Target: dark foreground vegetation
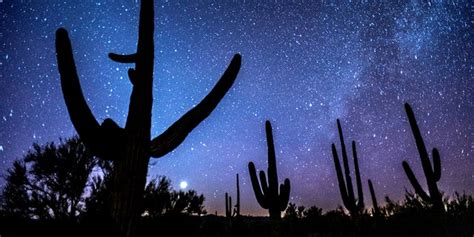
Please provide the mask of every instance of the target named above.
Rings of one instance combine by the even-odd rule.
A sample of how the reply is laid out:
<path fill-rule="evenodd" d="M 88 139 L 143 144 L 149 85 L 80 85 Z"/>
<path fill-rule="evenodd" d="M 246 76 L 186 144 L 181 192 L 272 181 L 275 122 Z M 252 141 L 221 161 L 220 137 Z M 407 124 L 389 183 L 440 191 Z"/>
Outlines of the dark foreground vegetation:
<path fill-rule="evenodd" d="M 441 215 L 437 215 L 416 196 L 407 194 L 406 199 L 399 203 L 388 200 L 388 204 L 381 209 L 383 215 L 375 217 L 366 212 L 355 221 L 341 209 L 325 212 L 316 207 L 307 208 L 299 207 L 290 204 L 289 209 L 281 222 L 281 236 L 436 236 L 461 236 L 472 237 L 474 230 L 474 210 L 472 197 L 464 195 L 454 196 L 452 200 L 443 202 L 448 211 Z M 230 219 L 223 216 L 208 215 L 204 216 L 181 214 L 175 215 L 166 215 L 154 217 L 144 217 L 140 219 L 137 230 L 137 236 L 271 236 L 271 220 L 267 217 L 261 217 L 241 216 Z M 47 219 L 35 220 L 2 215 L 0 222 L 0 236 L 116 236 L 106 226 L 106 219 L 82 218 L 74 221 L 70 220 Z"/>
<path fill-rule="evenodd" d="M 240 211 L 240 191 L 238 174 L 236 178 L 236 205 L 232 206 L 232 198 L 226 193 L 225 198 L 225 216 L 208 215 L 203 205 L 205 197 L 192 190 L 185 192 L 171 189 L 171 181 L 165 177 L 157 177 L 149 181 L 141 193 L 143 201 L 139 209 L 140 217 L 137 221 L 134 236 L 349 236 L 462 236 L 471 237 L 474 233 L 474 199 L 469 195 L 456 193 L 451 196 L 445 195 L 436 187 L 441 175 L 441 165 L 439 152 L 434 148 L 432 154 L 433 166 L 432 166 L 412 110 L 407 103 L 407 114 L 420 154 L 427 182 L 432 182 L 427 195 L 411 171 L 407 162 L 402 163 L 410 183 L 414 186 L 415 192 L 405 191 L 405 199 L 397 202 L 385 197 L 385 205 L 379 206 L 376 200 L 376 194 L 369 179 L 369 186 L 372 202 L 372 208 L 365 208 L 357 154 L 353 141 L 352 149 L 358 198 L 355 198 L 350 173 L 345 167 L 348 162 L 348 157 L 340 122 L 337 123 L 340 139 L 344 169 L 343 175 L 336 147 L 332 145 L 334 162 L 344 207 L 325 212 L 316 206 L 307 208 L 287 202 L 290 190 L 289 179 L 282 184 L 278 195 L 276 159 L 270 122 L 266 124 L 269 166 L 268 171 L 268 184 L 265 172 L 261 171 L 259 181 L 254 165 L 250 163 L 249 168 L 256 197 L 262 207 L 269 210 L 269 217 L 241 216 Z M 0 196 L 0 236 L 120 236 L 121 232 L 110 215 L 111 185 L 114 167 L 114 162 L 101 159 L 92 154 L 77 136 L 57 143 L 49 143 L 43 146 L 36 144 L 22 160 L 15 161 L 5 177 L 6 184 Z"/>

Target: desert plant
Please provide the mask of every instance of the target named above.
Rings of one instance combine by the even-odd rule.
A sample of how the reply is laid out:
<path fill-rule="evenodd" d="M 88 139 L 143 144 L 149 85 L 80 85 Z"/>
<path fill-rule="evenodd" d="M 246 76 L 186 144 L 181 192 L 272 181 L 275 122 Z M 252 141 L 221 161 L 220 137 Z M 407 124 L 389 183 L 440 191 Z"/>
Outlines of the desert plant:
<path fill-rule="evenodd" d="M 226 191 L 225 196 L 225 215 L 227 218 L 231 218 L 233 216 L 232 211 L 232 199 L 228 194 Z"/>
<path fill-rule="evenodd" d="M 61 79 L 61 85 L 66 105 L 72 122 L 80 137 L 95 155 L 107 160 L 114 160 L 113 179 L 111 191 L 111 211 L 110 215 L 122 236 L 133 236 L 136 222 L 141 210 L 140 206 L 146 181 L 147 170 L 150 157 L 159 158 L 174 150 L 198 124 L 206 118 L 214 109 L 233 84 L 240 68 L 241 60 L 240 55 L 235 55 L 230 65 L 217 84 L 201 102 L 183 116 L 164 132 L 155 138 L 151 140 L 151 117 L 153 97 L 152 93 L 154 56 L 154 4 L 152 0 L 142 0 L 140 10 L 137 51 L 129 55 L 108 54 L 112 60 L 121 63 L 135 63 L 135 68 L 129 69 L 128 75 L 133 86 L 125 129 L 120 127 L 112 120 L 108 118 L 100 125 L 95 118 L 84 99 L 74 61 L 71 44 L 67 31 L 62 28 L 58 29 L 56 35 L 56 47 L 58 66 Z"/>
<path fill-rule="evenodd" d="M 28 189 L 29 181 L 27 177 L 27 169 L 25 165 L 22 161 L 17 160 L 13 162 L 13 167 L 7 170 L 7 175 L 5 179 L 6 183 L 1 196 L 0 201 L 0 209 L 5 215 L 14 217 L 25 218 L 29 218 L 31 213 L 31 203 L 30 198 L 28 194 Z"/>
<path fill-rule="evenodd" d="M 230 195 L 226 192 L 225 195 L 225 213 L 226 217 L 230 218 L 236 216 L 236 217 L 240 216 L 240 191 L 239 178 L 239 174 L 236 174 L 236 196 L 237 198 L 236 203 L 233 210 L 232 209 L 232 199 Z"/>
<path fill-rule="evenodd" d="M 357 153 L 356 148 L 355 141 L 352 141 L 352 150 L 356 180 L 358 195 L 358 199 L 355 198 L 352 183 L 349 166 L 346 148 L 342 131 L 341 124 L 338 118 L 337 123 L 338 131 L 340 139 L 344 169 L 344 177 L 343 175 L 336 147 L 334 143 L 332 145 L 332 151 L 340 192 L 345 208 L 350 212 L 351 216 L 355 217 L 359 215 L 364 209 L 364 200 L 363 195 L 362 184 L 360 176 Z"/>
<path fill-rule="evenodd" d="M 369 178 L 368 180 L 368 184 L 371 196 L 373 207 L 373 213 L 375 216 L 379 216 L 380 214 L 380 210 L 377 201 L 375 193 L 372 182 Z"/>
<path fill-rule="evenodd" d="M 433 166 L 431 164 L 428 153 L 418 126 L 415 116 L 411 107 L 408 103 L 405 103 L 405 108 L 412 132 L 414 136 L 419 154 L 422 166 L 426 179 L 429 192 L 429 195 L 424 191 L 415 176 L 407 161 L 403 161 L 402 164 L 406 174 L 410 182 L 415 190 L 416 194 L 424 201 L 431 204 L 436 211 L 444 212 L 444 207 L 442 199 L 442 195 L 439 190 L 437 184 L 441 177 L 441 165 L 439 152 L 437 148 L 433 148 L 432 152 Z"/>
<path fill-rule="evenodd" d="M 7 213 L 25 218 L 65 220 L 77 220 L 77 218 L 84 210 L 84 198 L 89 179 L 93 169 L 97 165 L 97 160 L 77 137 L 69 139 L 60 139 L 60 143 L 57 145 L 53 142 L 42 145 L 34 143 L 32 148 L 21 161 L 15 161 L 6 178 L 6 186 L 3 192 L 3 200 L 2 205 Z"/>
<path fill-rule="evenodd" d="M 281 220 L 281 212 L 285 210 L 288 204 L 290 193 L 290 180 L 287 178 L 280 186 L 280 190 L 278 190 L 278 179 L 274 146 L 271 123 L 266 120 L 266 133 L 268 152 L 268 163 L 267 176 L 263 170 L 260 171 L 260 184 L 257 176 L 255 166 L 253 162 L 249 162 L 248 167 L 253 189 L 258 203 L 263 208 L 269 210 L 270 218 L 273 220 Z M 268 184 L 267 181 L 267 177 L 268 175 Z"/>

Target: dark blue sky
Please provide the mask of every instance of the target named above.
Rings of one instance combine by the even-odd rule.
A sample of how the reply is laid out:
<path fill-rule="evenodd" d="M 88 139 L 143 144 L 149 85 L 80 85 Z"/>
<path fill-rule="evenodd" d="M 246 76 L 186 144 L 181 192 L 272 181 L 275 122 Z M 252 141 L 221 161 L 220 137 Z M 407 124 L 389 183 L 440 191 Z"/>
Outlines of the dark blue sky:
<path fill-rule="evenodd" d="M 167 175 L 176 188 L 181 180 L 189 182 L 189 187 L 203 193 L 207 199 L 206 204 L 208 212 L 223 211 L 225 191 L 235 195 L 235 173 L 241 173 L 242 214 L 261 214 L 266 212 L 257 205 L 249 180 L 247 163 L 254 160 L 257 169 L 266 168 L 266 150 L 264 121 L 270 119 L 273 123 L 280 180 L 289 177 L 292 183 L 291 201 L 304 206 L 316 205 L 328 209 L 336 208 L 341 202 L 329 144 L 338 141 L 336 119 L 341 118 L 347 141 L 356 140 L 358 145 L 360 167 L 365 190 L 367 178 L 372 178 L 379 200 L 385 195 L 397 200 L 401 198 L 406 188 L 412 190 L 401 166 L 402 159 L 408 160 L 425 188 L 425 183 L 415 145 L 403 107 L 404 101 L 412 104 L 428 148 L 435 146 L 440 150 L 443 170 L 439 187 L 451 196 L 455 191 L 474 192 L 473 128 L 473 18 L 469 1 L 437 1 L 425 3 L 418 1 L 383 1 L 333 4 L 329 1 L 293 1 L 289 3 L 270 1 L 174 2 L 156 1 L 155 64 L 153 122 L 152 134 L 156 136 L 204 97 L 224 71 L 234 53 L 241 53 L 243 58 L 242 68 L 234 86 L 210 117 L 196 129 L 173 153 L 150 163 L 149 176 Z M 55 29 L 63 26 L 69 30 L 84 94 L 97 119 L 111 117 L 123 126 L 127 112 L 131 89 L 126 65 L 114 63 L 106 57 L 109 52 L 130 53 L 136 48 L 138 18 L 138 3 L 131 0 L 101 1 L 94 3 L 90 1 L 20 1 L 4 0 L 0 5 L 0 175 L 4 175 L 14 159 L 22 158 L 33 142 L 43 143 L 74 135 L 61 93 L 54 48 Z M 371 202 L 366 190 L 366 204 Z"/>

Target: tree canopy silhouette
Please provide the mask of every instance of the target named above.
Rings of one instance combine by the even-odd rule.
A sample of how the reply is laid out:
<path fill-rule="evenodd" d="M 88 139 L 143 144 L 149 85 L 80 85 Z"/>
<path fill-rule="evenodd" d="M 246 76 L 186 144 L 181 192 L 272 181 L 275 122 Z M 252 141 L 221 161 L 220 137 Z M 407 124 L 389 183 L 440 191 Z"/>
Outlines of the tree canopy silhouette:
<path fill-rule="evenodd" d="M 15 161 L 6 178 L 6 185 L 3 191 L 3 197 L 2 206 L 4 211 L 9 214 L 27 218 L 54 219 L 66 219 L 75 220 L 84 210 L 84 205 L 85 193 L 88 183 L 89 177 L 97 163 L 97 159 L 92 154 L 76 136 L 70 139 L 61 140 L 58 145 L 52 142 L 42 146 L 36 143 L 32 145 L 34 146 L 21 161 Z"/>

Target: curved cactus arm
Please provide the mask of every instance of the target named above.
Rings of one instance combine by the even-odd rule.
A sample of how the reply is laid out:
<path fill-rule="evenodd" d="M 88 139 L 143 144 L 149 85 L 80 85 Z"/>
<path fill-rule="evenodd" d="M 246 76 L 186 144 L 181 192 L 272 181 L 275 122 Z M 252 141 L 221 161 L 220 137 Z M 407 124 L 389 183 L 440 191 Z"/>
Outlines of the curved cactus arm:
<path fill-rule="evenodd" d="M 336 172 L 337 177 L 340 191 L 343 202 L 346 207 L 349 207 L 350 205 L 349 199 L 348 199 L 346 187 L 342 171 L 338 156 L 337 150 L 335 144 L 332 144 L 332 150 L 333 158 L 335 166 Z"/>
<path fill-rule="evenodd" d="M 280 192 L 279 199 L 280 211 L 284 211 L 287 207 L 289 200 L 291 187 L 290 185 L 290 181 L 287 177 L 287 179 L 285 179 L 284 183 L 280 185 Z"/>
<path fill-rule="evenodd" d="M 84 143 L 96 155 L 102 158 L 110 160 L 116 158 L 115 154 L 108 148 L 120 146 L 118 139 L 123 136 L 123 129 L 118 126 L 112 119 L 106 119 L 100 126 L 87 104 L 81 89 L 80 82 L 77 73 L 70 40 L 67 31 L 63 28 L 59 28 L 56 33 L 56 47 L 58 67 L 60 75 L 62 90 L 68 112 L 74 127 Z"/>
<path fill-rule="evenodd" d="M 356 144 L 355 141 L 352 141 L 352 150 L 354 162 L 354 167 L 355 171 L 356 181 L 358 193 L 358 200 L 357 205 L 360 210 L 364 209 L 364 199 L 362 185 L 359 168 L 358 159 L 356 148 Z"/>
<path fill-rule="evenodd" d="M 260 181 L 261 185 L 262 192 L 264 196 L 267 195 L 268 195 L 268 185 L 265 173 L 263 170 L 259 172 Z"/>
<path fill-rule="evenodd" d="M 435 182 L 438 182 L 440 180 L 441 176 L 441 166 L 440 157 L 438 149 L 434 148 L 432 151 L 433 163 L 433 178 Z"/>
<path fill-rule="evenodd" d="M 253 162 L 249 162 L 248 169 L 249 167 L 249 172 L 253 189 L 256 197 L 257 201 L 262 208 L 267 209 L 268 209 L 269 206 L 265 196 L 263 194 L 256 174 L 256 170 L 254 165 Z"/>
<path fill-rule="evenodd" d="M 137 59 L 137 55 L 136 53 L 127 55 L 122 55 L 113 53 L 109 53 L 109 58 L 114 61 L 120 63 L 136 63 Z"/>
<path fill-rule="evenodd" d="M 406 174 L 409 179 L 410 182 L 415 190 L 415 191 L 423 200 L 428 202 L 431 200 L 430 198 L 425 192 L 422 188 L 412 170 L 409 165 L 406 161 L 403 161 L 402 164 Z"/>
<path fill-rule="evenodd" d="M 177 147 L 198 124 L 208 117 L 230 88 L 234 82 L 240 69 L 241 63 L 241 56 L 237 53 L 233 58 L 229 66 L 219 81 L 206 97 L 196 106 L 185 114 L 164 132 L 151 141 L 150 154 L 152 157 L 157 158 L 162 157 Z"/>
<path fill-rule="evenodd" d="M 433 172 L 432 168 L 423 138 L 420 131 L 413 111 L 411 107 L 408 103 L 405 103 L 405 108 L 406 112 L 411 128 L 412 132 L 414 136 L 419 153 L 422 166 L 424 173 L 427 174 L 427 179 L 429 177 L 428 175 L 432 173 Z"/>

